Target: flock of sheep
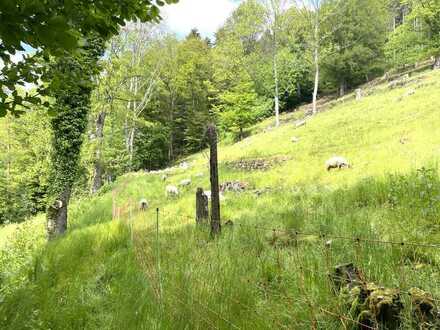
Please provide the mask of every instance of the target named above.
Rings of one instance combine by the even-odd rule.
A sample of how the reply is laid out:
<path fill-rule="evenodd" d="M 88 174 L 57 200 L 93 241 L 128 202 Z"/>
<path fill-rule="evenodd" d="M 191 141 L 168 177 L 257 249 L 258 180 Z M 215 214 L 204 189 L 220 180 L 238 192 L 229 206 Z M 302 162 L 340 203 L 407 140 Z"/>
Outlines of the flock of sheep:
<path fill-rule="evenodd" d="M 346 158 L 339 156 L 335 156 L 328 159 L 325 163 L 325 167 L 327 171 L 334 169 L 338 169 L 351 168 L 351 165 Z M 165 188 L 165 193 L 166 197 L 173 198 L 179 196 L 180 193 L 179 188 L 182 188 L 190 186 L 192 182 L 191 179 L 182 179 L 179 184 L 178 187 L 174 185 L 167 185 Z M 139 209 L 143 211 L 148 208 L 148 203 L 146 199 L 141 199 L 139 203 Z M 185 170 L 189 168 L 189 164 L 185 162 L 180 164 L 179 168 Z M 205 191 L 204 194 L 211 200 L 211 191 Z M 161 177 L 163 181 L 166 181 L 168 177 L 165 173 Z M 220 192 L 220 198 L 224 200 L 224 196 Z M 204 176 L 200 173 L 195 176 Z"/>

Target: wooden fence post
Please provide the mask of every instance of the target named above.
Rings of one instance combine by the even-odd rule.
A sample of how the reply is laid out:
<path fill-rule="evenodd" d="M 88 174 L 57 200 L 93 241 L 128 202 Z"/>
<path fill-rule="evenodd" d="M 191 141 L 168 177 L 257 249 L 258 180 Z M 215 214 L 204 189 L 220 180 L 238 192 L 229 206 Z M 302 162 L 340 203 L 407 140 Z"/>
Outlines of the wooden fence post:
<path fill-rule="evenodd" d="M 217 132 L 215 126 L 211 124 L 207 127 L 207 131 L 208 139 L 210 147 L 210 171 L 211 193 L 211 236 L 213 237 L 221 233 L 220 212 L 219 187 L 218 172 L 217 144 Z"/>
<path fill-rule="evenodd" d="M 196 222 L 197 224 L 201 224 L 205 222 L 209 217 L 208 198 L 205 194 L 202 188 L 197 188 L 196 197 Z"/>

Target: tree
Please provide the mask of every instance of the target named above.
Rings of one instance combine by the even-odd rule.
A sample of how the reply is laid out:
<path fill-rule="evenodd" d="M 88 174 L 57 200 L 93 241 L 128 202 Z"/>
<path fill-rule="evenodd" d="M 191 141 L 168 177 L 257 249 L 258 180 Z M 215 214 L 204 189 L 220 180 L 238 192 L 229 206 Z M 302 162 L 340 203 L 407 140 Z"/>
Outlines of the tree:
<path fill-rule="evenodd" d="M 55 100 L 51 122 L 51 126 L 53 133 L 49 195 L 47 213 L 47 229 L 49 238 L 52 239 L 65 232 L 67 228 L 67 210 L 71 195 L 74 182 L 76 181 L 81 147 L 83 140 L 83 135 L 86 129 L 90 107 L 90 98 L 94 86 L 92 77 L 99 72 L 98 60 L 104 53 L 104 43 L 102 39 L 90 37 L 82 52 L 75 54 L 66 54 L 56 59 L 51 65 L 47 78 L 51 81 L 50 94 Z"/>
<path fill-rule="evenodd" d="M 315 114 L 317 113 L 317 99 L 319 86 L 320 72 L 320 55 L 322 36 L 321 25 L 321 21 L 323 16 L 322 11 L 323 6 L 326 0 L 301 0 L 302 7 L 299 9 L 308 26 L 310 32 L 309 41 L 313 54 L 314 74 L 313 104 L 312 112 Z"/>
<path fill-rule="evenodd" d="M 226 131 L 231 131 L 238 134 L 240 141 L 244 136 L 244 130 L 253 124 L 264 115 L 265 110 L 265 104 L 259 100 L 258 96 L 255 92 L 249 77 L 245 78 L 239 79 L 236 86 L 223 92 L 218 95 L 219 103 L 214 109 L 219 113 L 221 126 Z"/>
<path fill-rule="evenodd" d="M 404 65 L 413 63 L 429 56 L 434 56 L 435 60 L 434 69 L 440 68 L 440 1 L 436 0 L 402 0 L 400 5 L 407 10 L 407 14 L 401 25 L 395 28 L 389 39 L 386 48 L 386 53 L 392 65 Z"/>
<path fill-rule="evenodd" d="M 18 63 L 12 63 L 11 58 L 18 51 L 25 51 L 25 46 L 38 50 L 37 54 L 42 54 L 46 57 L 50 55 L 56 56 L 67 51 L 72 52 L 80 49 L 85 39 L 85 32 L 94 32 L 101 38 L 106 40 L 117 33 L 119 26 L 124 25 L 126 19 L 139 19 L 143 21 L 153 21 L 159 19 L 159 7 L 167 3 L 176 3 L 178 0 L 142 0 L 138 1 L 128 0 L 115 1 L 109 0 L 100 1 L 78 0 L 65 1 L 61 0 L 23 0 L 18 3 L 14 1 L 0 1 L 0 38 L 2 42 L 0 46 L 0 58 L 4 63 L 0 77 L 0 85 L 5 86 L 6 90 L 0 89 L 0 116 L 4 116 L 7 111 L 20 113 L 20 106 L 24 106 L 28 103 L 35 104 L 41 104 L 41 100 L 36 94 L 26 93 L 18 94 L 15 85 L 23 86 L 28 83 L 39 84 L 39 80 L 46 67 L 39 64 L 38 57 L 32 56 L 26 56 L 24 60 Z M 40 94 L 47 95 L 48 91 L 42 87 L 38 90 Z"/>
<path fill-rule="evenodd" d="M 369 0 L 367 7 L 362 0 L 346 0 L 343 6 L 339 6 L 338 1 L 333 1 L 328 3 L 329 9 L 332 13 L 323 24 L 324 31 L 333 31 L 325 40 L 325 47 L 323 52 L 322 65 L 327 84 L 334 83 L 339 87 L 339 95 L 344 96 L 347 88 L 355 86 L 360 83 L 369 80 L 369 77 L 383 73 L 384 59 L 383 49 L 385 44 L 388 21 L 387 7 L 384 5 L 382 0 Z M 374 16 L 374 20 L 369 18 Z"/>
<path fill-rule="evenodd" d="M 280 97 L 279 93 L 280 89 L 279 82 L 278 51 L 279 47 L 279 35 L 281 32 L 281 17 L 283 13 L 287 8 L 289 4 L 289 0 L 265 0 L 263 1 L 266 11 L 266 22 L 268 31 L 270 36 L 272 52 L 272 66 L 274 86 L 274 97 L 275 119 L 275 125 L 277 128 L 280 124 L 279 116 L 280 110 Z"/>
<path fill-rule="evenodd" d="M 47 112 L 34 106 L 24 114 L 17 118 L 9 114 L 5 117 L 0 119 L 0 223 L 10 222 L 20 222 L 37 213 L 45 210 L 48 184 L 48 171 L 50 160 L 50 143 L 51 139 L 50 130 L 48 130 L 49 120 Z"/>

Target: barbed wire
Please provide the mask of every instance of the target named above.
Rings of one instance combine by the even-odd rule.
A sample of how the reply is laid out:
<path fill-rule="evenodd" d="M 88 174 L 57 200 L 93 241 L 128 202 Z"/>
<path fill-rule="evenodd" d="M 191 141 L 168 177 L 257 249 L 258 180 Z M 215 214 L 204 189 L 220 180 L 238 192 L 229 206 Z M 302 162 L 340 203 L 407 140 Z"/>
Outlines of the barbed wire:
<path fill-rule="evenodd" d="M 247 227 L 259 230 L 266 231 L 279 232 L 293 234 L 297 236 L 314 236 L 319 238 L 332 239 L 338 239 L 351 241 L 359 243 L 361 242 L 383 244 L 405 246 L 413 246 L 429 248 L 440 248 L 440 243 L 425 243 L 405 241 L 387 241 L 383 240 L 362 238 L 358 236 L 348 236 L 328 234 L 320 232 L 303 232 L 292 229 L 274 228 L 264 227 L 256 225 L 249 225 L 237 223 L 236 225 L 242 227 Z"/>

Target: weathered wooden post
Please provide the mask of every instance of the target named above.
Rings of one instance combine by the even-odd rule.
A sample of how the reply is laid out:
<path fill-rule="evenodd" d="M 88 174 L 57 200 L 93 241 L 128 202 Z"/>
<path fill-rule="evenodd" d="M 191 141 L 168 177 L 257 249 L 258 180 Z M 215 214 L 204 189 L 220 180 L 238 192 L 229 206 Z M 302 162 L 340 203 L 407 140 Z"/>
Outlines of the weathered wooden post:
<path fill-rule="evenodd" d="M 204 192 L 202 188 L 197 188 L 196 197 L 196 223 L 199 224 L 203 224 L 209 217 L 208 198 L 206 194 Z"/>
<path fill-rule="evenodd" d="M 213 237 L 221 233 L 220 212 L 219 187 L 218 172 L 217 144 L 217 132 L 215 126 L 211 124 L 208 126 L 207 131 L 208 139 L 210 147 L 210 171 L 211 193 L 211 236 Z"/>

